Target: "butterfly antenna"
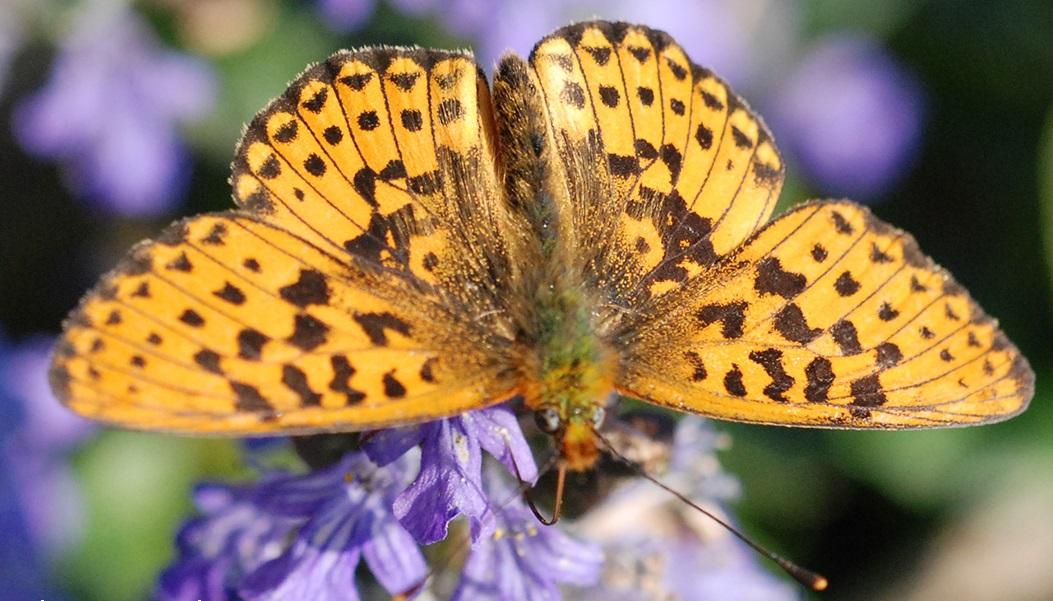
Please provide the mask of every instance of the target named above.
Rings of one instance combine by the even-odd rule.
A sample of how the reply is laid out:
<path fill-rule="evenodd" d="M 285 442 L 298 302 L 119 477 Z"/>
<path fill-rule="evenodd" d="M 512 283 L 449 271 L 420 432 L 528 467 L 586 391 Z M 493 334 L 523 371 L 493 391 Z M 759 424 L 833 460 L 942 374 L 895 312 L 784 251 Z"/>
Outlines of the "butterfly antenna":
<path fill-rule="evenodd" d="M 599 431 L 594 428 L 594 433 L 616 459 L 638 474 L 672 495 L 689 506 L 705 515 L 760 554 L 773 561 L 785 572 L 801 584 L 815 591 L 824 591 L 828 586 L 828 580 L 821 575 L 802 567 L 764 547 L 736 528 L 682 493 L 665 484 L 650 474 L 638 464 L 620 453 L 613 446 Z"/>
<path fill-rule="evenodd" d="M 458 558 L 470 551 L 471 545 L 470 536 L 464 544 L 447 554 L 442 560 L 435 563 L 425 576 L 405 591 L 392 595 L 392 601 L 409 601 L 426 589 L 429 583 L 436 575 L 445 570 Z M 533 484 L 522 479 L 518 466 L 513 455 L 512 458 L 513 469 L 519 482 L 514 493 L 499 503 L 497 507 L 503 508 L 509 504 L 518 497 L 522 496 L 527 502 L 536 517 L 544 523 L 538 511 L 526 495 Z M 539 478 L 555 466 L 559 457 L 553 454 L 538 470 Z"/>
<path fill-rule="evenodd" d="M 544 525 L 549 526 L 555 525 L 560 520 L 566 476 L 566 466 L 563 462 L 558 467 L 556 496 L 553 509 L 553 514 L 551 518 L 545 518 L 529 494 L 529 488 L 524 488 L 522 492 L 522 498 L 538 521 Z M 555 465 L 559 458 L 555 454 L 545 463 L 539 471 L 539 475 L 546 473 Z M 526 484 L 522 477 L 513 454 L 511 460 L 517 478 L 522 484 Z"/>

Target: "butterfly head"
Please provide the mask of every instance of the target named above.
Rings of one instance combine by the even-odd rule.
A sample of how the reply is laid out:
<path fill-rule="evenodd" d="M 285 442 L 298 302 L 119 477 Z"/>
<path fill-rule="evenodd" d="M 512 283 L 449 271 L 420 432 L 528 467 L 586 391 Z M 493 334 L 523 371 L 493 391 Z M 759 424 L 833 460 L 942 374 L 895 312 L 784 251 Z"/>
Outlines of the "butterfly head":
<path fill-rule="evenodd" d="M 602 405 L 590 405 L 586 407 L 566 407 L 562 409 L 554 404 L 538 409 L 535 413 L 535 419 L 539 429 L 551 435 L 555 438 L 561 457 L 568 469 L 575 471 L 584 471 L 592 467 L 600 457 L 595 432 L 604 421 L 605 411 Z"/>

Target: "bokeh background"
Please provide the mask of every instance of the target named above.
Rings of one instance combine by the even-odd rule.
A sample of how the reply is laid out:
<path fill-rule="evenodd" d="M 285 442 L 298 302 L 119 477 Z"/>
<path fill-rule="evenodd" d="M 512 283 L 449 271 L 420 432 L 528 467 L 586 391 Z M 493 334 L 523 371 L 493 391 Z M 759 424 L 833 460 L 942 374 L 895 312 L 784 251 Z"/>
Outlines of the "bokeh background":
<path fill-rule="evenodd" d="M 508 47 L 524 53 L 551 28 L 591 16 L 631 20 L 668 30 L 697 62 L 717 70 L 767 119 L 790 165 L 782 206 L 813 197 L 847 196 L 868 203 L 879 216 L 915 234 L 924 249 L 957 276 L 1030 358 L 1039 379 L 1031 410 L 1010 422 L 984 428 L 914 433 L 824 432 L 720 424 L 735 443 L 720 459 L 742 482 L 742 499 L 731 507 L 749 533 L 831 578 L 827 599 L 1053 599 L 1053 364 L 1050 284 L 1053 262 L 1053 10 L 1052 3 L 931 0 L 645 0 L 492 0 L 146 0 L 142 1 L 0 0 L 0 598 L 120 601 L 147 598 L 159 570 L 174 555 L 173 533 L 191 510 L 189 490 L 200 479 L 245 476 L 236 443 L 100 430 L 65 413 L 50 396 L 45 377 L 48 349 L 79 295 L 130 246 L 178 216 L 229 207 L 228 167 L 241 126 L 306 65 L 340 49 L 381 43 L 474 48 L 486 69 Z"/>

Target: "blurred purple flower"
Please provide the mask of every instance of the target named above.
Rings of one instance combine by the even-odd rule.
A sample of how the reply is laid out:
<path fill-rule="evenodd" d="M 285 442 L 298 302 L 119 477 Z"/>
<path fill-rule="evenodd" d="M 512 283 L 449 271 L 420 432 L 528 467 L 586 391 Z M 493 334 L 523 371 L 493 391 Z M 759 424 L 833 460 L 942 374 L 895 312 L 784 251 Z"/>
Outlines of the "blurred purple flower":
<path fill-rule="evenodd" d="M 375 10 L 376 0 L 317 0 L 317 9 L 326 24 L 336 31 L 347 32 L 357 30 L 367 22 Z"/>
<path fill-rule="evenodd" d="M 13 127 L 19 141 L 31 153 L 63 162 L 71 188 L 104 208 L 128 215 L 154 215 L 165 212 L 180 198 L 187 182 L 188 156 L 177 127 L 181 124 L 202 117 L 211 107 L 215 90 L 212 75 L 204 63 L 186 55 L 161 48 L 147 24 L 129 9 L 96 3 L 85 8 L 69 37 L 64 40 L 45 86 L 19 104 L 15 112 Z"/>
<path fill-rule="evenodd" d="M 489 504 L 482 485 L 482 449 L 499 459 L 513 475 L 517 468 L 525 481 L 532 482 L 537 479 L 537 469 L 533 457 L 511 410 L 506 407 L 496 407 L 468 413 L 452 418 L 413 427 L 379 432 L 366 446 L 366 453 L 381 466 L 416 445 L 421 445 L 421 468 L 412 484 L 395 499 L 394 511 L 403 525 L 421 544 L 429 544 L 446 538 L 449 521 L 462 514 L 469 518 L 473 540 L 492 531 L 494 515 L 487 510 Z"/>
<path fill-rule="evenodd" d="M 810 50 L 771 100 L 770 116 L 778 141 L 794 155 L 807 174 L 825 195 L 850 196 L 860 200 L 872 200 L 902 176 L 917 152 L 922 130 L 924 99 L 920 84 L 877 44 L 864 38 L 842 35 L 821 40 Z"/>
<path fill-rule="evenodd" d="M 4 424 L 8 435 L 0 441 L 0 453 L 6 457 L 7 472 L 14 483 L 26 528 L 33 541 L 32 549 L 46 557 L 61 554 L 78 542 L 82 532 L 83 509 L 80 493 L 66 462 L 69 454 L 95 430 L 94 426 L 63 408 L 52 395 L 46 378 L 52 342 L 51 338 L 38 337 L 29 339 L 16 346 L 0 348 L 0 415 L 14 417 L 14 421 Z"/>
<path fill-rule="evenodd" d="M 587 586 L 597 582 L 605 555 L 598 545 L 583 542 L 569 536 L 558 528 L 542 526 L 521 499 L 517 490 L 505 482 L 504 475 L 492 469 L 486 474 L 487 493 L 495 503 L 492 507 L 497 522 L 491 533 L 473 543 L 456 590 L 451 599 L 455 601 L 540 601 L 561 599 L 559 584 Z"/>
<path fill-rule="evenodd" d="M 626 601 L 640 599 L 725 599 L 731 601 L 790 600 L 799 598 L 797 586 L 781 581 L 760 567 L 753 551 L 703 515 L 694 511 L 651 483 L 643 480 L 633 480 L 620 487 L 578 523 L 575 532 L 603 544 L 606 559 L 599 586 L 572 598 L 581 601 Z M 727 437 L 716 431 L 708 421 L 688 415 L 678 423 L 667 470 L 658 476 L 662 481 L 718 514 L 722 503 L 736 497 L 739 491 L 738 481 L 722 469 L 715 453 L 728 445 Z"/>

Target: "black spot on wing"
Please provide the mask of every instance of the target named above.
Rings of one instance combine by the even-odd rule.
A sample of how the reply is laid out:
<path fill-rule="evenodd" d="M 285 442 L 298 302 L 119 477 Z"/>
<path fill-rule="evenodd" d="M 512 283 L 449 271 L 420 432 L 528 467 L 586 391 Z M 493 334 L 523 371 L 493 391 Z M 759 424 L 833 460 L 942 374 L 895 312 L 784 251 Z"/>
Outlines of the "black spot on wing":
<path fill-rule="evenodd" d="M 317 270 L 311 269 L 301 269 L 297 282 L 280 288 L 279 293 L 283 299 L 301 308 L 311 305 L 327 305 L 330 297 L 330 291 L 326 276 Z"/>
<path fill-rule="evenodd" d="M 201 243 L 208 245 L 218 246 L 223 244 L 228 229 L 224 223 L 215 223 L 210 230 L 208 234 L 200 239 Z"/>
<path fill-rule="evenodd" d="M 862 349 L 859 341 L 857 331 L 854 324 L 850 321 L 842 319 L 833 325 L 830 331 L 835 342 L 840 348 L 841 352 L 845 355 L 853 355 L 861 353 Z"/>
<path fill-rule="evenodd" d="M 848 271 L 844 271 L 837 279 L 834 284 L 834 288 L 840 296 L 845 297 L 853 295 L 860 290 L 860 283 L 853 278 L 852 274 Z"/>
<path fill-rule="evenodd" d="M 835 378 L 830 361 L 824 357 L 815 357 L 806 367 L 805 372 L 807 383 L 804 391 L 806 399 L 811 402 L 823 402 L 827 400 L 829 390 Z"/>
<path fill-rule="evenodd" d="M 304 351 L 310 351 L 318 347 L 326 341 L 329 329 L 327 325 L 311 315 L 304 313 L 298 313 L 294 319 L 294 327 L 292 335 L 288 339 L 289 343 Z"/>
<path fill-rule="evenodd" d="M 405 72 L 403 73 L 397 73 L 389 75 L 389 79 L 400 89 L 407 92 L 412 90 L 420 74 L 415 72 Z"/>
<path fill-rule="evenodd" d="M 853 397 L 852 404 L 861 407 L 875 407 L 883 405 L 887 400 L 879 381 L 877 373 L 857 379 L 851 383 L 851 393 Z"/>
<path fill-rule="evenodd" d="M 166 269 L 189 273 L 193 271 L 193 266 L 185 252 L 181 252 L 180 255 L 165 265 Z"/>
<path fill-rule="evenodd" d="M 439 360 L 435 357 L 429 357 L 423 364 L 420 370 L 419 374 L 422 381 L 432 383 L 436 380 L 434 372 L 434 367 Z"/>
<path fill-rule="evenodd" d="M 645 106 L 649 106 L 653 104 L 654 98 L 654 91 L 650 87 L 640 86 L 637 89 L 637 95 L 641 102 Z"/>
<path fill-rule="evenodd" d="M 693 369 L 691 380 L 694 382 L 698 382 L 704 380 L 708 374 L 702 359 L 700 355 L 693 351 L 688 351 L 683 354 Z"/>
<path fill-rule="evenodd" d="M 599 93 L 601 101 L 604 105 L 613 108 L 617 106 L 620 99 L 620 95 L 617 89 L 611 86 L 601 86 L 599 88 Z"/>
<path fill-rule="evenodd" d="M 415 132 L 421 130 L 423 125 L 423 118 L 421 113 L 419 110 L 411 109 L 406 109 L 401 112 L 400 117 L 403 127 L 408 131 Z"/>
<path fill-rule="evenodd" d="M 611 55 L 611 48 L 607 47 L 585 47 L 585 49 L 600 66 L 606 65 Z"/>
<path fill-rule="evenodd" d="M 236 396 L 236 407 L 239 411 L 254 412 L 263 412 L 273 416 L 274 409 L 260 393 L 257 387 L 237 381 L 230 381 L 230 385 Z"/>
<path fill-rule="evenodd" d="M 713 134 L 712 130 L 702 123 L 700 123 L 695 134 L 695 139 L 703 149 L 707 149 L 711 148 L 713 141 Z"/>
<path fill-rule="evenodd" d="M 753 147 L 754 141 L 737 127 L 732 124 L 731 129 L 732 136 L 735 146 L 741 149 L 749 149 Z"/>
<path fill-rule="evenodd" d="M 360 112 L 357 118 L 357 123 L 360 129 L 364 131 L 371 131 L 380 126 L 380 119 L 376 112 L 376 111 L 371 110 Z"/>
<path fill-rule="evenodd" d="M 228 281 L 221 289 L 213 291 L 213 295 L 233 305 L 241 305 L 246 301 L 246 297 L 242 290 L 232 284 Z"/>
<path fill-rule="evenodd" d="M 239 357 L 250 360 L 258 360 L 261 356 L 263 346 L 269 341 L 269 337 L 254 329 L 247 328 L 240 331 L 237 336 L 237 340 L 239 349 Z"/>
<path fill-rule="evenodd" d="M 883 321 L 890 321 L 894 319 L 899 315 L 899 311 L 894 309 L 888 302 L 883 302 L 879 308 L 878 315 L 879 319 Z"/>
<path fill-rule="evenodd" d="M 308 99 L 302 103 L 303 108 L 311 112 L 316 114 L 320 113 L 326 102 L 328 97 L 328 87 L 323 87 L 318 90 Z"/>
<path fill-rule="evenodd" d="M 333 355 L 330 360 L 333 371 L 333 377 L 329 384 L 331 390 L 345 394 L 349 405 L 357 404 L 367 397 L 364 392 L 357 390 L 350 386 L 350 379 L 356 372 L 346 356 L 342 355 Z"/>
<path fill-rule="evenodd" d="M 410 335 L 411 325 L 389 312 L 381 312 L 379 313 L 355 313 L 352 318 L 358 323 L 374 345 L 379 346 L 387 346 L 389 342 L 385 330 L 393 330 L 405 336 Z"/>
<path fill-rule="evenodd" d="M 870 260 L 875 263 L 888 263 L 894 260 L 892 256 L 881 250 L 875 242 L 871 242 Z"/>
<path fill-rule="evenodd" d="M 637 156 L 619 155 L 611 153 L 608 156 L 608 162 L 611 174 L 623 178 L 629 178 L 640 173 L 641 169 Z"/>
<path fill-rule="evenodd" d="M 759 262 L 756 268 L 757 274 L 754 286 L 757 291 L 763 294 L 777 294 L 787 299 L 792 299 L 803 291 L 807 282 L 806 278 L 801 274 L 790 272 L 783 269 L 778 258 L 766 257 Z"/>
<path fill-rule="evenodd" d="M 323 136 L 327 143 L 331 145 L 338 145 L 343 139 L 344 135 L 340 127 L 334 125 L 326 128 L 323 132 Z"/>
<path fill-rule="evenodd" d="M 773 400 L 780 402 L 788 402 L 783 393 L 792 387 L 794 380 L 785 370 L 782 361 L 782 351 L 775 349 L 768 349 L 761 351 L 751 351 L 748 357 L 762 367 L 772 380 L 763 390 L 764 394 Z"/>
<path fill-rule="evenodd" d="M 838 211 L 831 211 L 831 218 L 834 224 L 836 231 L 841 234 L 849 235 L 853 233 L 854 229 L 850 222 Z"/>
<path fill-rule="evenodd" d="M 458 120 L 463 116 L 464 112 L 463 108 L 459 100 L 454 98 L 449 98 L 440 102 L 437 112 L 438 119 L 442 125 L 447 125 Z"/>
<path fill-rule="evenodd" d="M 658 157 L 658 151 L 651 143 L 644 139 L 640 138 L 635 141 L 634 146 L 638 157 L 645 160 L 652 160 Z"/>
<path fill-rule="evenodd" d="M 205 321 L 203 317 L 194 310 L 187 308 L 179 317 L 180 321 L 192 327 L 200 327 L 204 325 Z"/>
<path fill-rule="evenodd" d="M 731 303 L 706 305 L 700 308 L 696 315 L 703 328 L 715 322 L 721 322 L 721 334 L 726 339 L 736 339 L 743 335 L 744 312 L 748 305 L 745 301 Z"/>
<path fill-rule="evenodd" d="M 822 328 L 810 328 L 802 311 L 799 306 L 794 303 L 789 303 L 774 317 L 774 327 L 786 340 L 801 344 L 808 344 L 822 334 Z"/>
<path fill-rule="evenodd" d="M 313 390 L 310 386 L 305 373 L 301 369 L 289 364 L 285 364 L 282 369 L 282 383 L 288 388 L 298 395 L 300 401 L 300 405 L 304 407 L 319 406 L 321 401 L 321 395 Z"/>
<path fill-rule="evenodd" d="M 818 243 L 816 243 L 811 250 L 811 255 L 813 259 L 817 262 L 822 262 L 828 257 L 828 253 L 824 246 Z"/>
<path fill-rule="evenodd" d="M 382 381 L 384 389 L 384 394 L 389 398 L 401 398 L 405 396 L 407 391 L 405 387 L 394 375 L 394 370 L 384 374 Z"/>
<path fill-rule="evenodd" d="M 296 139 L 298 134 L 298 120 L 293 119 L 279 127 L 275 132 L 273 136 L 274 140 L 281 143 L 287 143 Z"/>
<path fill-rule="evenodd" d="M 311 153 L 304 161 L 304 169 L 313 176 L 320 177 L 326 173 L 327 167 L 325 161 L 320 156 L 315 153 Z"/>
<path fill-rule="evenodd" d="M 724 377 L 723 382 L 726 391 L 731 395 L 741 397 L 745 396 L 747 392 L 743 383 L 743 375 L 741 370 L 736 364 L 732 364 L 732 369 L 727 372 Z"/>
<path fill-rule="evenodd" d="M 883 342 L 876 347 L 876 361 L 879 368 L 886 368 L 894 366 L 903 359 L 903 355 L 900 349 L 896 344 L 889 342 Z"/>
<path fill-rule="evenodd" d="M 203 349 L 195 354 L 193 357 L 194 361 L 205 370 L 217 374 L 222 374 L 223 371 L 220 365 L 220 356 L 215 352 L 209 349 Z"/>
<path fill-rule="evenodd" d="M 368 71 L 367 73 L 355 74 L 342 77 L 339 81 L 350 87 L 352 89 L 356 91 L 361 91 L 371 80 L 374 74 Z"/>

